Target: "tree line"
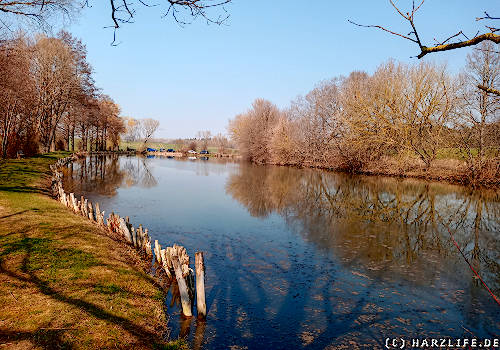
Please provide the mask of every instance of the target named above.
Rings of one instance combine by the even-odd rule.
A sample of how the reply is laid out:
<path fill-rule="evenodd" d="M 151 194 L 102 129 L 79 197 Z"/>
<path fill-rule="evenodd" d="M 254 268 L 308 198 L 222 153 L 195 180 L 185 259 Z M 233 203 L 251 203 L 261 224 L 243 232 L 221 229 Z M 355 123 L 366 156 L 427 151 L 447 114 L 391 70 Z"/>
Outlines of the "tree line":
<path fill-rule="evenodd" d="M 476 88 L 480 85 L 496 90 L 500 84 L 500 54 L 492 42 L 483 42 L 468 55 L 466 68 L 459 74 L 450 74 L 445 65 L 423 62 L 413 65 L 396 62 L 391 60 L 380 65 L 373 74 L 356 71 L 345 77 L 338 77 L 320 83 L 304 97 L 298 97 L 286 109 L 280 109 L 266 99 L 256 99 L 250 109 L 230 120 L 228 128 L 231 136 L 245 158 L 253 162 L 328 168 L 357 172 L 383 171 L 387 166 L 400 168 L 401 173 L 417 168 L 424 174 L 444 167 L 470 182 L 481 182 L 498 179 L 500 174 L 499 158 L 500 142 L 500 96 Z M 441 158 L 450 158 L 445 164 Z"/>
<path fill-rule="evenodd" d="M 81 151 L 118 150 L 122 135 L 128 141 L 144 140 L 143 148 L 159 126 L 159 121 L 152 119 L 136 119 L 129 117 L 120 117 L 120 107 L 112 98 L 104 94 L 95 84 L 92 67 L 87 60 L 87 52 L 84 44 L 67 32 L 62 31 L 52 38 L 41 33 L 33 38 L 24 35 L 19 35 L 11 39 L 0 41 L 0 150 L 2 158 L 15 157 L 19 152 L 28 155 L 58 150 Z"/>
<path fill-rule="evenodd" d="M 57 36 L 51 37 L 41 34 L 33 38 L 23 35 L 0 42 L 0 85 L 2 93 L 0 97 L 0 149 L 3 158 L 15 156 L 20 150 L 27 155 L 57 150 L 102 150 L 118 147 L 120 134 L 124 131 L 123 121 L 119 118 L 120 108 L 109 96 L 105 95 L 96 87 L 92 74 L 92 68 L 87 61 L 87 51 L 82 42 L 67 32 L 61 31 Z"/>

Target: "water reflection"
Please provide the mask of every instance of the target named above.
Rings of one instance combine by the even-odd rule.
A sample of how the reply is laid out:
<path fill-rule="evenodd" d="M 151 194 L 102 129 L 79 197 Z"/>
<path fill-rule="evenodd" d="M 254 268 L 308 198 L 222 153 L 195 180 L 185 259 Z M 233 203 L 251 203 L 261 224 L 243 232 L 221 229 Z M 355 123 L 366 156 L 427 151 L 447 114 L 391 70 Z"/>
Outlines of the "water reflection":
<path fill-rule="evenodd" d="M 496 293 L 500 293 L 500 196 L 497 190 L 473 190 L 464 187 L 410 180 L 358 176 L 352 177 L 341 174 L 283 167 L 268 167 L 242 164 L 238 173 L 231 176 L 226 187 L 227 192 L 244 205 L 253 216 L 265 217 L 275 212 L 283 216 L 290 228 L 322 249 L 332 249 L 346 263 L 355 261 L 364 265 L 371 271 L 386 270 L 389 266 L 397 270 L 405 269 L 420 258 L 438 259 L 455 261 L 463 258 L 453 242 L 455 240 L 474 269 L 482 275 Z M 420 269 L 408 277 L 427 283 L 432 270 Z M 472 274 L 472 283 L 479 284 L 479 280 Z"/>
<path fill-rule="evenodd" d="M 468 260 L 495 293 L 500 295 L 500 214 L 500 196 L 498 191 L 473 191 L 462 187 L 414 180 L 352 176 L 322 171 L 235 163 L 217 159 L 201 160 L 122 157 L 101 157 L 74 164 L 68 169 L 67 184 L 78 194 L 84 194 L 108 212 L 115 209 L 121 216 L 130 215 L 133 222 L 146 224 L 154 239 L 158 239 L 162 245 L 183 244 L 191 254 L 198 250 L 205 251 L 208 318 L 206 323 L 180 318 L 178 289 L 172 284 L 167 301 L 172 337 L 186 336 L 193 348 L 217 349 L 360 348 L 384 348 L 383 339 L 390 336 L 428 337 L 433 336 L 461 337 L 466 336 L 491 337 L 497 335 L 500 328 L 500 309 L 474 276 L 451 239 L 450 232 Z"/>
<path fill-rule="evenodd" d="M 150 188 L 158 185 L 157 181 L 150 169 L 150 160 L 146 157 L 120 157 L 117 155 L 95 156 L 84 158 L 76 162 L 71 164 L 65 169 L 64 180 L 64 185 L 67 191 L 78 193 L 97 193 L 102 195 L 111 196 L 116 195 L 116 190 L 120 187 L 130 187 L 137 186 L 145 188 Z"/>

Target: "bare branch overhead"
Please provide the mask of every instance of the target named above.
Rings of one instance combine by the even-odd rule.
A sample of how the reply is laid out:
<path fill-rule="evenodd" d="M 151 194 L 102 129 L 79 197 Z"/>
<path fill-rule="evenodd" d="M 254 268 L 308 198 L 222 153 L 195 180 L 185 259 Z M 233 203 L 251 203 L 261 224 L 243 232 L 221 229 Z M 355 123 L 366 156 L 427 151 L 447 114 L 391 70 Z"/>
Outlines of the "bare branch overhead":
<path fill-rule="evenodd" d="M 217 24 L 219 25 L 225 22 L 229 16 L 224 6 L 230 3 L 233 0 L 139 0 L 135 2 L 131 0 L 109 0 L 110 11 L 110 15 L 112 23 L 110 27 L 114 29 L 114 35 L 113 44 L 115 43 L 116 37 L 116 31 L 123 23 L 132 23 L 135 17 L 138 7 L 156 8 L 162 18 L 171 15 L 178 24 L 186 24 L 197 18 L 201 17 L 209 23 Z M 84 7 L 90 7 L 95 0 L 0 0 L 0 23 L 2 23 L 2 13 L 16 17 L 28 18 L 36 22 L 41 25 L 46 23 L 47 19 L 52 15 L 63 13 L 66 17 L 76 9 Z M 211 8 L 218 8 L 222 9 L 222 14 L 214 14 Z"/>
<path fill-rule="evenodd" d="M 411 41 L 419 45 L 420 53 L 415 57 L 421 58 L 430 53 L 446 51 L 476 45 L 484 41 L 491 41 L 497 44 L 500 44 L 500 35 L 496 34 L 500 29 L 497 26 L 485 25 L 486 32 L 482 33 L 478 32 L 471 38 L 467 37 L 461 30 L 441 42 L 435 39 L 436 43 L 435 45 L 427 45 L 423 44 L 416 28 L 414 17 L 416 13 L 421 7 L 425 0 L 422 0 L 417 6 L 413 0 L 411 11 L 406 12 L 402 10 L 395 4 L 393 0 L 388 0 L 397 13 L 410 24 L 412 31 L 408 34 L 402 34 L 380 25 L 365 25 L 356 23 L 351 20 L 347 20 L 351 23 L 363 27 L 371 27 L 376 28 Z M 489 20 L 487 21 L 499 20 L 500 18 L 492 16 L 485 11 L 483 17 L 477 17 L 475 21 Z M 457 39 L 462 36 L 466 39 L 453 42 L 448 42 L 453 39 Z"/>

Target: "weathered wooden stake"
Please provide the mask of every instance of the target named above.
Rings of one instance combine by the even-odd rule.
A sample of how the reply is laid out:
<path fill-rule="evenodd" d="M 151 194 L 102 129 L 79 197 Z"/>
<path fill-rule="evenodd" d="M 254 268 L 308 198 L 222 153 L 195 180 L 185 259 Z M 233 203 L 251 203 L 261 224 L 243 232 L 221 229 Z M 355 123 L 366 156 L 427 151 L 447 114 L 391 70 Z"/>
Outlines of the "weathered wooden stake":
<path fill-rule="evenodd" d="M 163 267 L 166 274 L 169 279 L 172 279 L 172 276 L 167 264 L 168 258 L 167 260 L 166 254 L 166 250 L 164 249 L 163 248 L 160 252 L 163 264 Z"/>
<path fill-rule="evenodd" d="M 146 248 L 146 254 L 151 257 L 153 254 L 151 245 L 151 241 L 149 237 L 148 236 L 148 241 L 147 239 L 145 250 Z"/>
<path fill-rule="evenodd" d="M 160 254 L 161 248 L 161 246 L 158 241 L 159 240 L 155 240 L 154 249 L 155 254 L 157 262 L 160 264 L 161 264 L 162 259 Z"/>
<path fill-rule="evenodd" d="M 133 242 L 131 234 L 123 218 L 120 218 L 119 223 L 120 230 L 128 242 L 131 243 Z"/>
<path fill-rule="evenodd" d="M 100 210 L 100 207 L 98 202 L 96 202 L 95 207 L 96 216 L 96 220 L 99 225 L 103 225 L 103 214 Z"/>
<path fill-rule="evenodd" d="M 74 193 L 70 193 L 70 199 L 73 211 L 76 212 L 78 212 L 78 209 L 75 197 L 74 198 Z"/>
<path fill-rule="evenodd" d="M 205 290 L 204 282 L 205 274 L 205 269 L 204 265 L 203 252 L 196 252 L 195 255 L 196 282 L 197 307 L 197 314 L 198 318 L 206 318 L 206 311 Z"/>
<path fill-rule="evenodd" d="M 85 200 L 83 194 L 81 197 L 80 203 L 80 207 L 81 205 L 80 211 L 83 216 L 85 216 L 85 208 L 84 210 Z"/>
<path fill-rule="evenodd" d="M 94 216 L 92 203 L 89 200 L 88 205 L 88 218 L 92 221 L 94 221 Z"/>
<path fill-rule="evenodd" d="M 191 304 L 185 279 L 184 279 L 181 268 L 178 256 L 174 255 L 172 258 L 172 261 L 177 281 L 181 299 L 181 303 L 183 311 L 184 316 L 188 317 L 192 317 Z"/>
<path fill-rule="evenodd" d="M 129 225 L 128 226 L 130 229 L 131 234 L 132 238 L 132 242 L 134 246 L 134 247 L 138 247 L 138 244 L 136 231 L 133 226 Z"/>

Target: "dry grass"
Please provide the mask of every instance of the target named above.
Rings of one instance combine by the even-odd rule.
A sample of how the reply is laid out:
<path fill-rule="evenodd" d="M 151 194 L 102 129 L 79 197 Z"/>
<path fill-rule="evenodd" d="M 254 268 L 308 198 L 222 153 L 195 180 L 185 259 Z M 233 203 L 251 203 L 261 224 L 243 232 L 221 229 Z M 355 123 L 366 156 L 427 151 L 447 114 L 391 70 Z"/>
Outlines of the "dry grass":
<path fill-rule="evenodd" d="M 368 164 L 360 170 L 360 173 L 372 175 L 381 175 L 443 181 L 465 185 L 475 185 L 492 187 L 496 187 L 500 185 L 500 178 L 498 174 L 499 169 L 498 160 L 492 159 L 487 162 L 488 166 L 484 168 L 480 175 L 475 178 L 472 177 L 471 171 L 467 168 L 467 164 L 463 161 L 455 159 L 438 159 L 433 162 L 431 166 L 427 168 L 419 159 L 413 158 L 400 159 L 387 157 L 380 160 Z"/>
<path fill-rule="evenodd" d="M 162 334 L 167 324 L 163 307 L 163 294 L 154 281 L 144 270 L 144 263 L 135 251 L 47 196 L 45 192 L 49 164 L 64 153 L 23 160 L 6 161 L 0 165 L 0 344 L 13 349 L 65 349 L 128 348 L 132 349 L 153 348 L 178 348 L 184 344 L 164 344 Z"/>

